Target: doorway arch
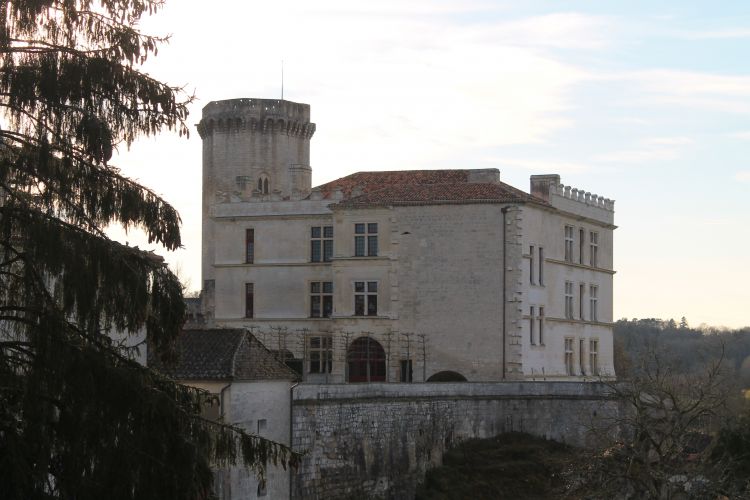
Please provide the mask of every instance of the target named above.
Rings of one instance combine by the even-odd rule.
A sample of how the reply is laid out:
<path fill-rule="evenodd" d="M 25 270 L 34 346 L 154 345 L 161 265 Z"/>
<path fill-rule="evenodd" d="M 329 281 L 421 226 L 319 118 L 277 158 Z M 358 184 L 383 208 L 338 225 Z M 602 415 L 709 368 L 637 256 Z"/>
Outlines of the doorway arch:
<path fill-rule="evenodd" d="M 386 380 L 386 358 L 384 350 L 380 343 L 370 337 L 360 337 L 353 341 L 349 346 L 347 350 L 348 382 L 381 382 Z"/>

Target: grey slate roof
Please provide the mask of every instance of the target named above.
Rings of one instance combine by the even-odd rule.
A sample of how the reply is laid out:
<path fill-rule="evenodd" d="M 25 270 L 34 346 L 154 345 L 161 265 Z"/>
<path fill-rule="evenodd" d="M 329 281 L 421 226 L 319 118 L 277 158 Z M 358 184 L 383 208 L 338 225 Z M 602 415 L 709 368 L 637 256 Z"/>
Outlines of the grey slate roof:
<path fill-rule="evenodd" d="M 149 356 L 148 365 L 171 377 L 182 380 L 233 380 L 237 381 L 276 380 L 293 380 L 298 378 L 297 374 L 277 359 L 246 329 L 217 329 L 186 329 L 181 332 L 176 344 L 177 354 L 177 362 L 172 365 L 165 365 L 155 356 Z"/>

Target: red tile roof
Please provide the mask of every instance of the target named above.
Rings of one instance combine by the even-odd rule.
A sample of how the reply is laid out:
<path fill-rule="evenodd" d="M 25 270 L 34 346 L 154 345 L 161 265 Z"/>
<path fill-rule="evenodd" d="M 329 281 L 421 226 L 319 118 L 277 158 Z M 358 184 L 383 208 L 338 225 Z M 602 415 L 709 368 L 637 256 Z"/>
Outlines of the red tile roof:
<path fill-rule="evenodd" d="M 360 208 L 380 206 L 406 205 L 453 204 L 480 203 L 522 203 L 527 202 L 546 204 L 546 202 L 509 185 L 501 182 L 468 182 L 469 170 L 437 170 L 427 171 L 412 171 L 359 172 L 323 185 L 318 188 L 323 192 L 324 197 L 329 198 L 335 189 L 342 189 L 345 198 L 334 206 L 338 208 Z M 362 190 L 362 195 L 351 196 L 357 187 Z"/>

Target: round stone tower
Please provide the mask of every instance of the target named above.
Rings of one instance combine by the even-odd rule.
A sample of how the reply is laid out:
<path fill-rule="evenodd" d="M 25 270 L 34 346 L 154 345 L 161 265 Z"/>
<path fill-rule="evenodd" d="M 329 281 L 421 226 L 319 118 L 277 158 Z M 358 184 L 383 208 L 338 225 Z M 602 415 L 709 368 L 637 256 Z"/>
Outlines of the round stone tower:
<path fill-rule="evenodd" d="M 209 314 L 213 308 L 214 248 L 216 244 L 211 216 L 212 206 L 223 203 L 292 200 L 305 198 L 311 191 L 310 140 L 316 129 L 315 124 L 310 122 L 310 105 L 285 100 L 244 98 L 209 102 L 203 109 L 202 118 L 196 129 L 203 141 L 202 190 L 202 266 L 205 312 Z"/>
<path fill-rule="evenodd" d="M 278 199 L 299 199 L 308 195 L 311 187 L 310 140 L 315 131 L 315 124 L 310 122 L 310 105 L 281 100 L 245 98 L 211 102 L 204 107 L 202 119 L 198 125 L 198 131 L 203 141 L 203 191 L 205 203 Z"/>

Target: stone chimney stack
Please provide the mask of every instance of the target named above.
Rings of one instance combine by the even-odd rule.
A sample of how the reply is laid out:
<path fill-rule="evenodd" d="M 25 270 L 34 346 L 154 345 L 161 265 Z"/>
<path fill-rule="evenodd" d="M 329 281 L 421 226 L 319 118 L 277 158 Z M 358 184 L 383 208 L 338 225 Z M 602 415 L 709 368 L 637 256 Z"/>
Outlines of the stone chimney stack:
<path fill-rule="evenodd" d="M 559 175 L 555 174 L 548 174 L 544 175 L 534 175 L 530 176 L 530 194 L 546 201 L 550 201 L 550 186 L 556 186 L 560 184 L 561 180 Z"/>

